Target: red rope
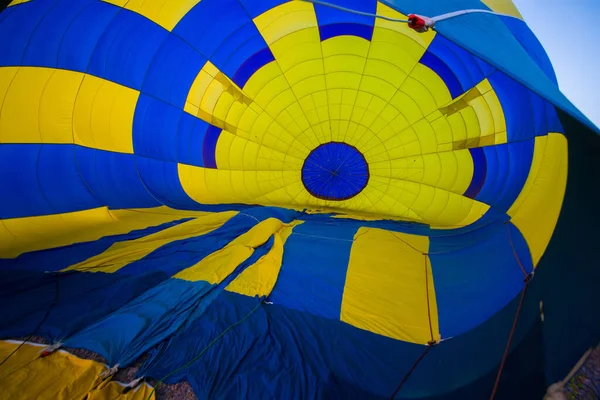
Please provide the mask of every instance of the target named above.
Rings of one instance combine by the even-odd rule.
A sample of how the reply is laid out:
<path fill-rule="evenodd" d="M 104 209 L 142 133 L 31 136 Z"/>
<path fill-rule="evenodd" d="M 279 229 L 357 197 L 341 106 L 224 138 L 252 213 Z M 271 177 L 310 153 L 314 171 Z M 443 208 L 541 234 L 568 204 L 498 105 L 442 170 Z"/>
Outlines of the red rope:
<path fill-rule="evenodd" d="M 396 389 L 390 397 L 390 400 L 393 400 L 395 396 L 402 387 L 412 373 L 427 354 L 434 346 L 435 345 L 428 345 L 425 350 L 416 361 L 408 372 L 407 372 L 402 380 Z"/>

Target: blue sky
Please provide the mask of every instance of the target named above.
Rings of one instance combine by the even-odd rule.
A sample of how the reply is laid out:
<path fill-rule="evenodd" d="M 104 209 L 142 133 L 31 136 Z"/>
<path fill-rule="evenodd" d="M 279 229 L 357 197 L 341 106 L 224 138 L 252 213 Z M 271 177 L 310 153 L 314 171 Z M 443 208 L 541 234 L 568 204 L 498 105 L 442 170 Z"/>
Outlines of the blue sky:
<path fill-rule="evenodd" d="M 600 0 L 513 0 L 526 21 L 543 45 L 551 60 L 557 75 L 560 88 L 565 95 L 585 114 L 598 126 L 600 126 Z"/>

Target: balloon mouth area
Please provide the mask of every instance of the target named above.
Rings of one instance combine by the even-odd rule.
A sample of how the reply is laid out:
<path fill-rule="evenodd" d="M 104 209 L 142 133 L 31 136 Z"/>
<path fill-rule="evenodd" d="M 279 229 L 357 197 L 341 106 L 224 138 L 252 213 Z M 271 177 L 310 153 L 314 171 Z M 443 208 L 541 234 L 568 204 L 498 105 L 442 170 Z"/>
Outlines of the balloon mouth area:
<path fill-rule="evenodd" d="M 333 141 L 320 145 L 311 151 L 305 160 L 302 169 L 302 182 L 307 191 L 313 196 L 325 200 L 340 201 L 349 199 L 359 194 L 367 185 L 370 177 L 368 164 L 363 154 L 352 145 L 346 143 Z"/>

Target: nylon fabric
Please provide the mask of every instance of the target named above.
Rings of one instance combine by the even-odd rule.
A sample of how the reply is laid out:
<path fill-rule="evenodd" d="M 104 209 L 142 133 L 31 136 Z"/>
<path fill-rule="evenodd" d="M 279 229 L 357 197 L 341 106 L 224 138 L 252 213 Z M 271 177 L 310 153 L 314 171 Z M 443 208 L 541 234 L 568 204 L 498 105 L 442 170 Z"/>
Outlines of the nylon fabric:
<path fill-rule="evenodd" d="M 107 400 L 116 397 L 131 400 L 140 400 L 147 399 L 152 389 L 148 384 L 144 383 L 126 394 L 121 394 L 124 384 L 115 381 L 107 382 L 102 382 L 98 375 L 108 369 L 104 364 L 90 360 L 81 359 L 68 352 L 60 350 L 45 358 L 39 358 L 39 353 L 45 346 L 27 342 L 19 352 L 14 354 L 2 369 L 0 394 L 4 398 L 15 398 L 19 397 L 43 399 L 64 399 L 83 398 L 99 400 Z M 0 346 L 0 355 L 3 359 L 11 351 L 18 346 L 21 342 L 12 341 L 1 341 Z M 154 394 L 150 398 L 155 399 Z"/>
<path fill-rule="evenodd" d="M 546 383 L 559 380 L 585 347 L 596 343 L 599 323 L 593 286 L 596 232 L 594 152 L 599 152 L 597 130 L 558 90 L 555 74 L 545 52 L 510 0 L 331 0 L 335 8 L 304 1 L 264 0 L 81 0 L 16 1 L 0 14 L 0 35 L 11 39 L 0 43 L 0 277 L 0 338 L 41 337 L 98 353 L 111 365 L 129 366 L 141 357 L 147 357 L 137 376 L 173 383 L 188 379 L 198 398 L 389 398 L 402 382 L 398 398 L 425 399 L 489 398 L 500 366 L 525 277 L 533 273 L 497 391 L 498 398 L 542 398 Z M 431 17 L 468 9 L 491 10 L 518 18 L 475 12 L 438 21 L 434 30 L 420 33 L 401 22 L 411 12 Z M 85 380 L 87 397 L 118 396 L 120 384 L 95 385 Z M 67 380 L 78 374 L 70 373 L 59 385 L 81 391 Z M 572 341 L 561 340 L 573 325 Z M 548 310 L 540 321 L 540 303 Z"/>

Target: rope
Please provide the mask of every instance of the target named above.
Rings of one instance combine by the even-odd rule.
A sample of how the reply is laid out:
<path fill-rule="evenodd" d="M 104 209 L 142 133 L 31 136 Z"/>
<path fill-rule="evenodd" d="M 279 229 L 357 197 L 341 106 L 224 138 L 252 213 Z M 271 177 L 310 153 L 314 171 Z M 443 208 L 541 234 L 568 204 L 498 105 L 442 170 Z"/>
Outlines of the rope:
<path fill-rule="evenodd" d="M 324 1 L 316 0 L 301 0 L 303 1 L 324 6 L 342 11 L 351 13 L 357 15 L 382 19 L 394 22 L 407 23 L 410 21 L 407 19 L 398 19 L 385 16 L 378 14 L 369 13 L 356 10 L 340 6 L 330 3 Z"/>
<path fill-rule="evenodd" d="M 529 276 L 525 281 L 525 285 L 521 292 L 521 296 L 517 310 L 514 318 L 513 323 L 507 344 L 505 350 L 498 372 L 494 386 L 489 400 L 493 400 L 495 397 L 504 366 L 508 355 L 513 338 L 516 327 L 520 314 L 529 282 Z"/>
<path fill-rule="evenodd" d="M 394 22 L 404 23 L 408 23 L 411 28 L 419 32 L 426 32 L 429 28 L 433 28 L 436 22 L 446 20 L 468 14 L 477 13 L 482 13 L 494 15 L 501 17 L 508 17 L 521 20 L 519 17 L 513 15 L 505 14 L 483 9 L 470 9 L 460 10 L 433 17 L 429 17 L 413 14 L 409 14 L 409 19 L 401 19 L 393 18 L 378 14 L 364 12 L 340 6 L 320 0 L 300 0 L 307 2 L 331 8 L 361 16 L 377 18 Z"/>
<path fill-rule="evenodd" d="M 261 222 L 261 221 L 257 219 L 257 218 L 251 215 L 241 212 L 239 212 L 239 215 L 243 215 L 253 219 L 259 223 Z"/>
<path fill-rule="evenodd" d="M 507 228 L 507 231 L 510 244 L 514 256 L 519 266 L 525 277 L 529 277 L 529 273 L 527 273 L 520 260 L 517 254 L 516 250 L 514 246 L 510 232 L 510 225 L 507 221 L 505 224 Z"/>
<path fill-rule="evenodd" d="M 428 276 L 428 272 L 427 255 L 424 253 L 425 267 L 426 291 L 427 304 L 428 320 L 429 321 L 430 341 L 424 351 L 420 356 L 415 362 L 409 371 L 407 372 L 398 386 L 390 397 L 390 400 L 393 400 L 395 396 L 399 391 L 419 364 L 433 347 L 437 344 L 434 340 L 432 326 L 431 322 L 430 303 L 429 297 Z"/>
<path fill-rule="evenodd" d="M 158 381 L 151 392 L 147 398 L 147 400 L 151 400 L 152 396 L 155 392 L 156 388 L 165 380 L 169 377 L 193 364 L 196 361 L 202 357 L 205 352 L 209 349 L 221 338 L 230 330 L 236 326 L 242 323 L 246 320 L 263 304 L 261 300 L 245 317 L 231 325 L 227 328 L 218 336 L 212 341 L 194 358 L 184 365 L 166 375 Z"/>
<path fill-rule="evenodd" d="M 393 400 L 395 396 L 399 391 L 412 373 L 428 353 L 434 346 L 434 344 L 430 345 L 428 345 L 424 351 L 420 356 L 415 362 L 409 371 L 407 372 L 398 386 L 390 397 L 390 400 Z"/>
<path fill-rule="evenodd" d="M 525 284 L 521 292 L 521 295 L 518 307 L 515 315 L 507 344 L 504 353 L 497 375 L 493 389 L 489 400 L 494 400 L 503 370 L 511 345 L 523 304 L 526 292 L 530 281 L 533 276 L 533 272 L 528 274 L 522 265 L 514 246 L 510 233 L 510 225 L 506 222 L 510 244 L 515 258 L 520 268 L 526 277 L 524 281 Z"/>
<path fill-rule="evenodd" d="M 437 16 L 431 18 L 435 23 L 440 21 L 449 19 L 467 14 L 476 13 L 483 13 L 490 14 L 502 17 L 508 17 L 516 19 L 521 20 L 519 17 L 512 15 L 500 13 L 488 10 L 482 9 L 468 9 L 464 10 L 461 10 L 448 13 Z"/>

